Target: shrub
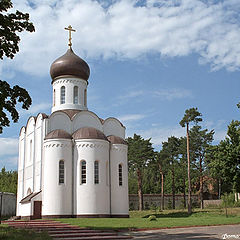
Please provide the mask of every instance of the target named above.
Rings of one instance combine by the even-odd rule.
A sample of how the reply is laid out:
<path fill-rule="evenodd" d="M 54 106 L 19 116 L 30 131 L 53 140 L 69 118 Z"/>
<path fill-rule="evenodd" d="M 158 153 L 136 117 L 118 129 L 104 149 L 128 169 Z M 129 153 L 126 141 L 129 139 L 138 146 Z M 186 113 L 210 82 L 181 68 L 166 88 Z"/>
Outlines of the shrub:
<path fill-rule="evenodd" d="M 151 215 L 148 217 L 149 221 L 156 221 L 157 219 L 155 215 Z"/>

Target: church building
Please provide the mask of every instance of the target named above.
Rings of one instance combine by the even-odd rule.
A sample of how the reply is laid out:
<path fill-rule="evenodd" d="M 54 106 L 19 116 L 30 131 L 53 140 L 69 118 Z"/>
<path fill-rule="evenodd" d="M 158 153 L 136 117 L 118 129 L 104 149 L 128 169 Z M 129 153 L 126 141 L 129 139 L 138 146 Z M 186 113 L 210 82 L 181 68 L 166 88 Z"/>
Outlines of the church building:
<path fill-rule="evenodd" d="M 72 29 L 69 25 L 69 48 L 67 52 L 52 63 L 50 70 L 53 98 L 51 115 L 40 113 L 29 118 L 25 126 L 21 128 L 19 139 L 18 179 L 17 202 L 17 216 L 28 219 L 70 217 L 129 217 L 128 185 L 127 146 L 125 139 L 125 127 L 118 119 L 111 117 L 104 120 L 87 109 L 87 90 L 90 71 L 88 64 L 72 51 L 71 34 Z"/>

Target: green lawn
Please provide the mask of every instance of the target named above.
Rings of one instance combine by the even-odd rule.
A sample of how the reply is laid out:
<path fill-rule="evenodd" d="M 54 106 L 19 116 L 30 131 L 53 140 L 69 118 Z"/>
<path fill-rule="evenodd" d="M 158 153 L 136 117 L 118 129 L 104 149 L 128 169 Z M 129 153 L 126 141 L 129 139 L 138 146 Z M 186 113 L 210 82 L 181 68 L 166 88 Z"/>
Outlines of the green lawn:
<path fill-rule="evenodd" d="M 77 218 L 67 219 L 58 219 L 59 221 L 76 225 L 83 227 L 87 227 L 95 229 L 125 229 L 154 228 L 166 228 L 184 226 L 212 225 L 223 224 L 233 224 L 240 223 L 240 208 L 228 209 L 229 214 L 226 218 L 224 209 L 214 209 L 196 210 L 189 216 L 186 211 L 177 210 L 165 211 L 161 212 L 155 211 L 130 211 L 130 219 L 113 218 L 109 219 L 109 218 L 83 218 L 75 219 Z M 155 221 L 151 221 L 147 218 L 151 215 L 155 215 L 157 220 Z"/>
<path fill-rule="evenodd" d="M 49 237 L 47 233 L 37 233 L 33 231 L 21 229 L 17 229 L 12 227 L 8 227 L 7 225 L 0 225 L 0 240 L 48 240 L 53 239 Z"/>
<path fill-rule="evenodd" d="M 75 219 L 77 218 L 67 219 L 57 219 L 59 221 L 72 224 L 95 229 L 133 229 L 131 230 L 142 228 L 161 228 L 181 226 L 207 225 L 226 224 L 231 224 L 240 223 L 240 208 L 235 208 L 231 209 L 228 209 L 229 216 L 226 218 L 224 209 L 214 209 L 196 210 L 189 216 L 186 211 L 176 210 L 166 210 L 162 212 L 154 211 L 130 211 L 130 219 L 114 218 L 93 218 L 87 219 L 83 218 Z M 6 225 L 0 225 L 0 240 L 50 240 L 51 238 L 45 233 L 36 233 L 32 231 L 21 229 L 17 229 L 10 227 Z M 147 218 L 151 215 L 155 215 L 157 220 L 155 221 L 151 221 Z"/>

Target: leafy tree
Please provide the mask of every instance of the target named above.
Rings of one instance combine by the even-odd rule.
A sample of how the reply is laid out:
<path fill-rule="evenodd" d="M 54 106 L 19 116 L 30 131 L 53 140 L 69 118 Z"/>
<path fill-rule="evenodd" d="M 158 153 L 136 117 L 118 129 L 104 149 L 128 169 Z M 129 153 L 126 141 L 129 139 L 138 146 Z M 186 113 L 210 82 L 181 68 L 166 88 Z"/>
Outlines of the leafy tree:
<path fill-rule="evenodd" d="M 211 175 L 219 180 L 219 187 L 224 186 L 228 186 L 225 188 L 225 192 L 232 191 L 236 193 L 240 192 L 240 121 L 232 121 L 228 127 L 227 137 L 216 146 L 213 146 L 208 149 L 207 156 L 207 165 Z M 219 196 L 220 198 L 220 193 Z"/>
<path fill-rule="evenodd" d="M 16 195 L 17 189 L 17 171 L 6 171 L 5 167 L 4 166 L 1 170 L 0 175 L 0 192 L 6 192 L 15 193 Z"/>
<path fill-rule="evenodd" d="M 197 108 L 191 108 L 186 110 L 183 118 L 179 123 L 182 127 L 186 127 L 187 145 L 187 150 L 188 168 L 188 212 L 190 215 L 192 211 L 191 202 L 191 184 L 190 167 L 190 160 L 189 143 L 189 125 L 192 121 L 193 122 L 196 124 L 201 121 L 202 121 L 201 114 L 202 113 L 198 112 Z"/>
<path fill-rule="evenodd" d="M 132 170 L 136 173 L 138 182 L 138 186 L 139 206 L 139 211 L 143 210 L 143 196 L 142 185 L 143 171 L 147 166 L 148 163 L 153 159 L 154 155 L 152 144 L 150 141 L 151 139 L 144 140 L 146 139 L 144 139 L 139 135 L 134 134 L 133 138 L 131 137 L 130 136 L 127 140 L 128 144 L 128 158 L 129 166 L 130 170 Z"/>
<path fill-rule="evenodd" d="M 17 10 L 15 13 L 7 13 L 8 10 L 13 7 L 11 0 L 0 0 L 0 57 L 2 60 L 4 56 L 11 58 L 19 51 L 18 45 L 20 41 L 20 38 L 17 34 L 17 32 L 21 32 L 25 30 L 31 32 L 35 31 L 33 24 L 29 20 L 29 13 L 23 13 Z M 12 120 L 17 123 L 19 116 L 16 107 L 17 102 L 22 103 L 22 109 L 28 109 L 31 104 L 31 99 L 27 91 L 17 85 L 12 87 L 5 81 L 0 80 L 0 134 L 4 126 L 9 126 L 10 122 L 4 110 L 8 111 L 11 115 Z"/>
<path fill-rule="evenodd" d="M 21 32 L 25 30 L 31 32 L 35 31 L 33 24 L 29 21 L 29 14 L 27 13 L 23 13 L 17 10 L 15 13 L 7 13 L 8 9 L 12 8 L 13 6 L 11 0 L 0 0 L 0 53 L 0 57 L 2 60 L 4 55 L 7 57 L 13 58 L 15 54 L 19 51 L 19 49 L 18 45 L 20 41 L 20 37 L 15 33 L 17 32 Z"/>
<path fill-rule="evenodd" d="M 167 161 L 168 161 L 169 167 L 171 169 L 172 183 L 172 208 L 175 209 L 175 194 L 176 190 L 175 183 L 175 168 L 178 163 L 179 157 L 179 152 L 180 140 L 177 138 L 173 136 L 171 137 L 169 137 L 167 142 L 163 142 L 162 145 L 162 151 L 161 151 Z"/>
<path fill-rule="evenodd" d="M 158 167 L 159 172 L 161 176 L 161 210 L 164 210 L 164 197 L 165 189 L 164 185 L 165 181 L 165 175 L 167 174 L 168 168 L 168 164 L 167 159 L 165 153 L 161 150 L 160 152 L 156 153 L 155 157 L 156 161 L 156 164 Z"/>
<path fill-rule="evenodd" d="M 195 162 L 198 164 L 196 164 L 199 171 L 199 177 L 200 195 L 200 199 L 201 209 L 203 209 L 204 208 L 203 203 L 203 179 L 204 163 L 206 152 L 208 147 L 209 147 L 213 140 L 214 130 L 211 130 L 209 133 L 207 129 L 201 130 L 202 129 L 201 126 L 193 126 L 191 130 L 190 131 L 190 136 L 192 148 L 194 156 L 194 157 L 197 161 Z"/>
<path fill-rule="evenodd" d="M 184 210 L 186 207 L 186 188 L 187 170 L 187 141 L 186 137 L 181 137 L 180 140 L 179 152 L 180 154 L 179 166 L 179 170 L 181 174 L 181 179 L 177 181 L 182 181 L 182 186 L 181 191 L 183 194 L 183 204 Z"/>

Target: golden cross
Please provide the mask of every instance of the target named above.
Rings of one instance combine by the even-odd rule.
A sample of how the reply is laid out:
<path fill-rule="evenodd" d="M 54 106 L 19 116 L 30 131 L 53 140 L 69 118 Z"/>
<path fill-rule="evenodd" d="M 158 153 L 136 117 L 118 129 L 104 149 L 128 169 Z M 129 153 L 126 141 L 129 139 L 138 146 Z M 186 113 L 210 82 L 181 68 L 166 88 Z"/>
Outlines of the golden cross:
<path fill-rule="evenodd" d="M 71 25 L 70 24 L 67 28 L 65 27 L 64 29 L 69 31 L 69 43 L 68 44 L 70 48 L 72 46 L 71 39 L 72 41 L 71 34 L 72 31 L 75 32 L 77 31 L 73 29 Z"/>

